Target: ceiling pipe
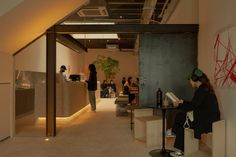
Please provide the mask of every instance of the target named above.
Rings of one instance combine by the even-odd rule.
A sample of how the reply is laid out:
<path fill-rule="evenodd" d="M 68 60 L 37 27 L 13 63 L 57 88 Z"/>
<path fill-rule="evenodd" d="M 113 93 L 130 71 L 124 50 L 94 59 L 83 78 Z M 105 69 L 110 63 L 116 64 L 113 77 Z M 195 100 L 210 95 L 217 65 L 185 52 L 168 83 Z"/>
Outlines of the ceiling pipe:
<path fill-rule="evenodd" d="M 157 2 L 157 0 L 145 0 L 142 13 L 141 20 L 141 24 L 149 24 L 152 16 L 154 12 Z"/>
<path fill-rule="evenodd" d="M 157 0 L 145 0 L 144 4 L 141 18 L 141 22 L 139 23 L 144 24 L 149 24 L 151 20 L 151 18 L 155 10 L 156 4 L 157 4 Z M 136 55 L 138 54 L 139 46 L 139 36 L 138 34 L 135 42 L 134 51 L 134 53 L 132 54 Z"/>
<path fill-rule="evenodd" d="M 166 0 L 163 7 L 161 12 L 159 16 L 157 17 L 162 18 L 163 16 L 165 11 L 168 4 L 170 0 Z"/>
<path fill-rule="evenodd" d="M 171 16 L 172 16 L 173 13 L 179 3 L 180 0 L 171 0 L 171 2 L 169 4 L 167 9 L 163 11 L 165 12 L 163 13 L 162 18 L 163 16 L 161 23 L 162 24 L 166 24 Z"/>

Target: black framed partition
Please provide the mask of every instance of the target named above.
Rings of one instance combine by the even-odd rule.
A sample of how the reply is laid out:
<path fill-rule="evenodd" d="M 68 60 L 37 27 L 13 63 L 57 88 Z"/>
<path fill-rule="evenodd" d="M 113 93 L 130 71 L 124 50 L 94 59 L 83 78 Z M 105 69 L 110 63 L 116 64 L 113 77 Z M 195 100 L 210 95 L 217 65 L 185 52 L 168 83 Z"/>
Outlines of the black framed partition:
<path fill-rule="evenodd" d="M 116 25 L 60 25 L 56 25 L 47 30 L 46 34 L 47 38 L 46 61 L 47 62 L 46 67 L 46 74 L 47 78 L 46 93 L 46 135 L 49 136 L 56 136 L 56 97 L 56 78 L 55 80 L 56 74 L 56 36 L 59 35 L 71 34 L 80 33 L 98 33 L 96 34 L 103 33 L 132 33 L 144 34 L 153 34 L 157 35 L 166 34 L 174 34 L 193 33 L 198 33 L 198 25 L 194 24 L 149 24 L 118 24 Z M 143 40 L 141 36 L 140 46 L 142 44 Z M 140 101 L 141 103 L 143 98 L 141 95 Z M 141 68 L 143 63 L 141 61 L 140 63 Z M 75 41 L 71 44 L 75 46 Z M 70 39 L 65 41 L 71 41 Z M 142 52 L 142 46 L 141 49 Z M 153 54 L 148 54 L 151 55 Z"/>

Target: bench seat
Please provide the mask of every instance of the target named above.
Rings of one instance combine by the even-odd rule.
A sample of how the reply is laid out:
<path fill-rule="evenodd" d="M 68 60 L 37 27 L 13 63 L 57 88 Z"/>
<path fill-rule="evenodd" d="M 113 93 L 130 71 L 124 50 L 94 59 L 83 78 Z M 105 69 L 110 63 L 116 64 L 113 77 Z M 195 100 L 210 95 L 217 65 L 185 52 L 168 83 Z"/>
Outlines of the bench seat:
<path fill-rule="evenodd" d="M 197 156 L 204 157 L 225 157 L 225 120 L 219 120 L 221 121 L 214 122 L 212 128 L 212 133 L 204 134 L 203 133 L 202 138 L 200 142 L 199 140 L 194 138 L 194 133 L 192 129 L 185 129 L 185 140 L 184 151 L 185 149 L 184 156 L 187 157 L 193 157 Z M 200 154 L 202 155 L 197 155 Z"/>

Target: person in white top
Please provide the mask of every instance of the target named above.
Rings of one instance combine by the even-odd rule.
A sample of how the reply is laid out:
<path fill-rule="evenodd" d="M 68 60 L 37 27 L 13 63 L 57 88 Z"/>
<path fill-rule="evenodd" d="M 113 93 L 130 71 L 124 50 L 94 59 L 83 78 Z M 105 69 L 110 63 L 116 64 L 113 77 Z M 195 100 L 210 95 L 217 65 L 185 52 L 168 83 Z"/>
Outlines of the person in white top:
<path fill-rule="evenodd" d="M 64 73 L 67 69 L 65 65 L 62 65 L 60 68 L 60 72 L 59 72 L 63 80 L 63 81 L 67 81 L 67 78 L 65 73 Z"/>

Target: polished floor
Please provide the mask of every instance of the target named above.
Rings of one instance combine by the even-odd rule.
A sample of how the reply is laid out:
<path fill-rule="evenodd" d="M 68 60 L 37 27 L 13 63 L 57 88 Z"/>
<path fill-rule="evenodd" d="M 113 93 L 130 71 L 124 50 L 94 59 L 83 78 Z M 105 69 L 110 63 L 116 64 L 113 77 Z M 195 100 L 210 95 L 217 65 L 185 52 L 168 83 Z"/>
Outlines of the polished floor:
<path fill-rule="evenodd" d="M 130 122 L 129 117 L 117 117 L 115 114 L 115 108 L 114 99 L 102 99 L 97 105 L 97 112 L 95 113 L 89 111 L 74 119 L 69 123 L 61 127 L 56 137 L 47 139 L 43 136 L 32 136 L 26 137 L 24 131 L 18 132 L 18 136 L 15 137 L 2 142 L 0 142 L 0 157 L 149 157 L 149 153 L 152 149 L 156 149 L 156 147 L 147 148 L 144 143 L 134 141 L 133 133 L 130 129 L 129 121 Z M 30 130 L 33 131 L 38 131 L 36 130 Z"/>

